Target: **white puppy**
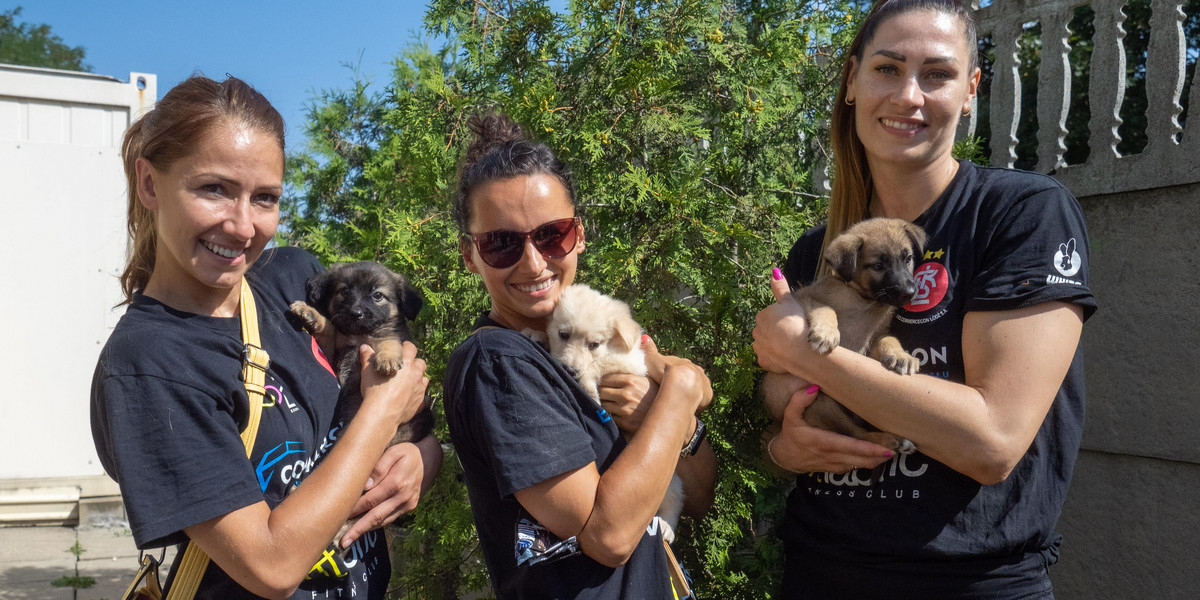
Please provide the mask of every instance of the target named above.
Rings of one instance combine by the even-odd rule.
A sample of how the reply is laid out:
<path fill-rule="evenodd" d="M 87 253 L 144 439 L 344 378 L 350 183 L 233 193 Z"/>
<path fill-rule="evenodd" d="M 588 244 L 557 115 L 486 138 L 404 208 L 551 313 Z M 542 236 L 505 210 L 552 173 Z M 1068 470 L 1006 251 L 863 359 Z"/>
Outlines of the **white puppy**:
<path fill-rule="evenodd" d="M 534 340 L 547 344 L 551 353 L 568 368 L 595 402 L 600 405 L 598 387 L 600 379 L 609 373 L 627 373 L 640 376 L 646 376 L 645 354 L 641 347 L 642 328 L 634 319 L 628 306 L 619 300 L 602 294 L 583 284 L 574 284 L 564 290 L 552 315 L 545 333 L 526 328 L 523 333 Z M 675 474 L 657 514 L 663 527 L 663 537 L 670 543 L 674 538 L 674 531 L 682 511 L 684 495 L 681 479 Z"/>

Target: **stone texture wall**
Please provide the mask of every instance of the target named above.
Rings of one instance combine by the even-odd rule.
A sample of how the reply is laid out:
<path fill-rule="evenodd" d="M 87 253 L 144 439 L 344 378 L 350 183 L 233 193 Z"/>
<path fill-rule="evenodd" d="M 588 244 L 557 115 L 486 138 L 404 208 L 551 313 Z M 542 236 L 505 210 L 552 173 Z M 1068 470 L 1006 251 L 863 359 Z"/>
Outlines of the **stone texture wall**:
<path fill-rule="evenodd" d="M 980 34 L 990 36 L 996 50 L 990 105 L 992 165 L 1013 166 L 1022 83 L 1017 75 L 1017 37 L 1028 22 L 1041 24 L 1042 50 L 1038 86 L 1038 171 L 1052 173 L 1079 197 L 1088 222 L 1090 242 L 1090 285 L 1101 307 L 1083 331 L 1088 393 L 1083 447 L 1059 527 L 1064 537 L 1061 562 L 1050 570 L 1058 600 L 1200 598 L 1200 511 L 1195 507 L 1200 494 L 1200 184 L 1200 116 L 1179 125 L 1187 50 L 1181 26 L 1186 17 L 1181 0 L 1151 0 L 1150 43 L 1146 61 L 1148 147 L 1139 154 L 1121 157 L 1117 151 L 1118 112 L 1125 96 L 1125 0 L 994 0 L 976 11 Z M 1085 164 L 1065 166 L 1062 159 L 1070 82 L 1065 66 L 1068 47 L 1066 24 L 1080 5 L 1095 11 L 1095 46 L 1090 65 L 1090 157 Z M 1192 108 L 1200 107 L 1200 77 L 1191 82 Z M 964 119 L 961 134 L 972 132 L 978 123 Z"/>
<path fill-rule="evenodd" d="M 1121 194 L 1081 198 L 1089 227 L 1092 287 L 1101 308 L 1085 326 L 1083 337 L 1087 373 L 1088 401 L 1083 449 L 1058 529 L 1064 536 L 1061 562 L 1050 571 L 1059 600 L 1198 598 L 1196 577 L 1200 570 L 1200 512 L 1195 505 L 1200 493 L 1200 278 L 1200 185 L 1185 185 Z"/>

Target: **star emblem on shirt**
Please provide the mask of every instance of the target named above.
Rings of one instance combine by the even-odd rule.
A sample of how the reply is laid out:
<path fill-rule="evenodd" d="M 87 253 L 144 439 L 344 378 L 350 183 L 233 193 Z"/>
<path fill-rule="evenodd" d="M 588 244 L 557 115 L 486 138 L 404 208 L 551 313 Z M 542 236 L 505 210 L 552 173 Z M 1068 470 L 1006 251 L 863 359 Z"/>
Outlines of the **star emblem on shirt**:
<path fill-rule="evenodd" d="M 926 251 L 923 258 L 927 260 L 932 259 L 940 259 L 945 255 L 944 250 L 940 249 L 935 252 L 931 250 Z"/>

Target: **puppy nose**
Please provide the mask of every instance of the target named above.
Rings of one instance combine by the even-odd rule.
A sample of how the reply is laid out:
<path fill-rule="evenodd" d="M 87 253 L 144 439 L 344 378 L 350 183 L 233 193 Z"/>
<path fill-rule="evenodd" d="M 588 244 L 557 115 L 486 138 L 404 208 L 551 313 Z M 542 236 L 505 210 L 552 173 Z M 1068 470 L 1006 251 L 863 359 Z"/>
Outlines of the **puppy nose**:
<path fill-rule="evenodd" d="M 564 365 L 564 367 L 569 374 L 574 378 L 578 378 L 578 371 L 575 367 L 568 365 Z"/>

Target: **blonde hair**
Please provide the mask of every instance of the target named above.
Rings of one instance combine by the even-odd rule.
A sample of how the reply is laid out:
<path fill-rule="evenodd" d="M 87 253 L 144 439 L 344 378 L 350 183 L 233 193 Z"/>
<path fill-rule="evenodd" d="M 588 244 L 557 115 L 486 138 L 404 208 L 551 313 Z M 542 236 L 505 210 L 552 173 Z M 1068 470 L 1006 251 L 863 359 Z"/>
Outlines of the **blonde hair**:
<path fill-rule="evenodd" d="M 976 25 L 972 14 L 957 0 L 883 0 L 874 4 L 847 51 L 840 83 L 832 111 L 831 132 L 835 173 L 829 205 L 827 227 L 822 245 L 822 252 L 831 241 L 851 226 L 867 216 L 873 184 L 865 150 L 855 128 L 855 108 L 846 103 L 852 66 L 851 56 L 861 65 L 866 47 L 873 39 L 880 25 L 889 18 L 914 11 L 931 10 L 955 16 L 963 23 L 968 52 L 968 71 L 973 72 L 978 62 Z M 820 273 L 826 273 L 829 267 L 822 263 Z"/>
<path fill-rule="evenodd" d="M 231 76 L 220 83 L 202 76 L 192 76 L 168 91 L 155 107 L 131 124 L 125 133 L 122 145 L 122 158 L 128 189 L 127 224 L 129 243 L 126 266 L 120 278 L 125 303 L 144 290 L 154 269 L 157 240 L 155 213 L 146 208 L 140 201 L 137 186 L 136 161 L 144 157 L 156 170 L 165 171 L 176 161 L 192 152 L 200 140 L 217 126 L 230 123 L 247 126 L 272 135 L 283 151 L 285 130 L 282 117 L 263 95 L 241 80 Z"/>

